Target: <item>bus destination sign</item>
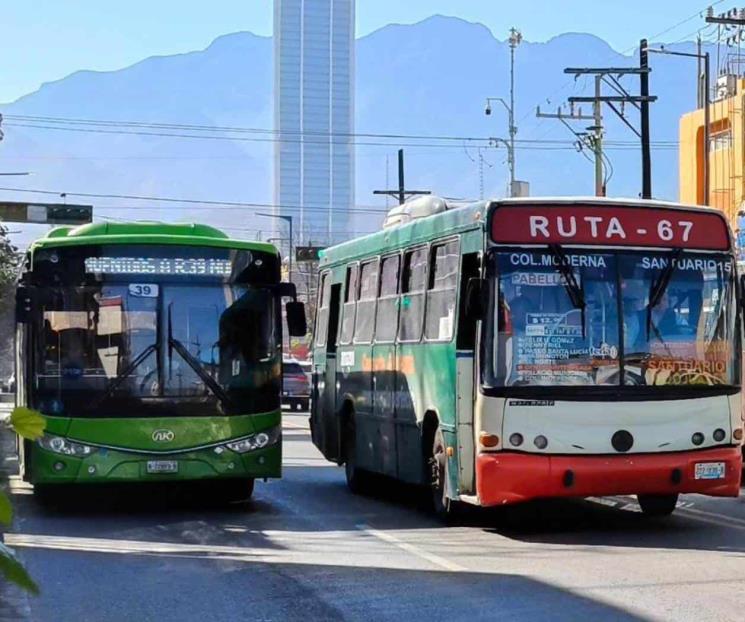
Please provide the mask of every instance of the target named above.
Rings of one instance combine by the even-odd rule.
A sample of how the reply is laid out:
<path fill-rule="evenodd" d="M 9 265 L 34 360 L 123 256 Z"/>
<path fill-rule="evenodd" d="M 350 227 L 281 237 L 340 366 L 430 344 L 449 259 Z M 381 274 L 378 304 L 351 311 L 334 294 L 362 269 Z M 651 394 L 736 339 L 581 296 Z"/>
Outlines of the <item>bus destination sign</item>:
<path fill-rule="evenodd" d="M 649 207 L 563 205 L 559 206 L 519 206 L 510 205 L 498 207 L 494 210 L 491 221 L 491 237 L 494 242 L 502 244 L 569 244 L 682 248 L 727 251 L 730 247 L 730 236 L 724 219 L 719 213 L 693 210 L 679 210 Z"/>
<path fill-rule="evenodd" d="M 87 273 L 118 275 L 171 275 L 210 276 L 229 277 L 232 272 L 232 262 L 226 259 L 206 258 L 138 257 L 102 257 L 89 257 L 85 259 L 85 268 Z"/>

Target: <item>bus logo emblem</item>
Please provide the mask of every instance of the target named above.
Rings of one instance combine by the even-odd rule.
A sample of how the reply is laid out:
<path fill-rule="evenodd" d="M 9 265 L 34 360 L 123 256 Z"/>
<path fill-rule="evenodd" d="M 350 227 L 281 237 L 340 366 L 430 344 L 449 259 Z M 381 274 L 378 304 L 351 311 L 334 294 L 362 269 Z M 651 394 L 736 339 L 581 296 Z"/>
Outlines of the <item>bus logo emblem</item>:
<path fill-rule="evenodd" d="M 170 442 L 174 440 L 175 436 L 174 432 L 170 430 L 164 429 L 155 430 L 152 434 L 152 440 L 155 442 Z"/>

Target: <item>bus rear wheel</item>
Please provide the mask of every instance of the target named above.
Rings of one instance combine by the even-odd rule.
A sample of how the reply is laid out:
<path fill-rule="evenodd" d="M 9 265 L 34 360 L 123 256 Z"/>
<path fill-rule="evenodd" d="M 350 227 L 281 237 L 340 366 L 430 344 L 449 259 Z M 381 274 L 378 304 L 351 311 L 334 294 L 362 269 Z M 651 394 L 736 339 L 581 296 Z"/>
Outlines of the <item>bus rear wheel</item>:
<path fill-rule="evenodd" d="M 364 494 L 369 491 L 369 474 L 357 466 L 356 455 L 356 430 L 353 415 L 346 418 L 344 440 L 345 476 L 347 485 L 350 491 L 355 494 Z"/>
<path fill-rule="evenodd" d="M 664 517 L 672 514 L 676 507 L 678 499 L 678 494 L 670 495 L 637 495 L 638 501 L 643 513 L 647 516 L 654 517 Z"/>

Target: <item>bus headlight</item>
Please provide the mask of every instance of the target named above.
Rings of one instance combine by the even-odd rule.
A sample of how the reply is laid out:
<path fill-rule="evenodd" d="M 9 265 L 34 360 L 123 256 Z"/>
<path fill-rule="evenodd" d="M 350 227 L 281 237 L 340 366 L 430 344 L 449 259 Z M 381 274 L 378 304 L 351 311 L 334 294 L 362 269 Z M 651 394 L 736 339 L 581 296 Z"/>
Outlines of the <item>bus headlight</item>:
<path fill-rule="evenodd" d="M 276 427 L 239 439 L 226 443 L 225 447 L 237 453 L 244 453 L 264 448 L 274 444 L 278 442 L 281 432 L 281 426 Z"/>
<path fill-rule="evenodd" d="M 93 453 L 96 448 L 61 437 L 49 435 L 44 435 L 37 441 L 40 447 L 58 454 L 76 457 L 84 457 Z"/>

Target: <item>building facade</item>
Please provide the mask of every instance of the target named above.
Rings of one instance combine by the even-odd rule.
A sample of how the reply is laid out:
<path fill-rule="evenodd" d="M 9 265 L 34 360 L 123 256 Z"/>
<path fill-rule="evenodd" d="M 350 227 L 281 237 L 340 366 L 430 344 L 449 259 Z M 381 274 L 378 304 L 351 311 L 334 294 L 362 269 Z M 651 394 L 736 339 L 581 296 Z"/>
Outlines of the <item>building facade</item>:
<path fill-rule="evenodd" d="M 704 146 L 704 108 L 683 115 L 680 121 L 679 134 L 679 179 L 680 201 L 684 203 L 713 206 L 725 213 L 734 231 L 739 231 L 739 214 L 745 207 L 745 129 L 742 112 L 745 101 L 745 79 L 729 75 L 723 75 L 718 78 L 714 100 L 709 104 L 709 145 Z M 705 151 L 708 147 L 709 155 L 709 198 L 705 197 Z"/>
<path fill-rule="evenodd" d="M 274 194 L 275 214 L 293 217 L 294 243 L 329 244 L 344 238 L 344 231 L 348 228 L 349 212 L 354 203 L 354 150 L 353 143 L 354 121 L 354 70 L 355 0 L 274 0 L 274 111 L 275 139 Z M 287 236 L 287 229 L 283 229 L 281 236 Z"/>

